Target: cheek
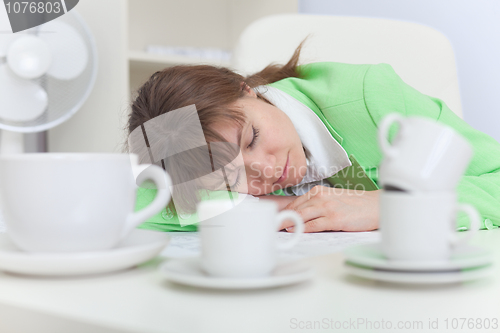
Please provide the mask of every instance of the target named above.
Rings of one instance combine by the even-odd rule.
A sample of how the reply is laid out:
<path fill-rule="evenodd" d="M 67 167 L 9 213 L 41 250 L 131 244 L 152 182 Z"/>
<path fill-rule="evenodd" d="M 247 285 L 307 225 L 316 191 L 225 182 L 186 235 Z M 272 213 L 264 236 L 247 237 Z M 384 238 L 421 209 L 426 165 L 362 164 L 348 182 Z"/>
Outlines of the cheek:
<path fill-rule="evenodd" d="M 305 175 L 307 168 L 307 164 L 305 154 L 302 149 L 302 146 L 299 146 L 301 147 L 297 149 L 296 160 L 296 168 L 297 172 L 296 173 L 298 177 L 302 177 Z"/>
<path fill-rule="evenodd" d="M 246 193 L 257 196 L 260 195 L 265 194 L 263 190 L 263 184 L 260 180 L 256 178 L 248 177 L 248 182 L 247 180 L 248 188 L 248 192 Z"/>
<path fill-rule="evenodd" d="M 285 116 L 278 121 L 274 123 L 274 126 L 280 130 L 276 131 L 276 135 L 279 135 L 279 139 L 282 141 L 291 142 L 295 142 L 300 139 L 296 130 L 293 124 L 289 118 L 285 115 L 283 115 Z"/>
<path fill-rule="evenodd" d="M 253 178 L 254 179 L 249 178 L 248 181 L 247 193 L 255 196 L 259 196 L 271 193 L 273 191 L 272 186 L 270 186 L 259 179 Z"/>

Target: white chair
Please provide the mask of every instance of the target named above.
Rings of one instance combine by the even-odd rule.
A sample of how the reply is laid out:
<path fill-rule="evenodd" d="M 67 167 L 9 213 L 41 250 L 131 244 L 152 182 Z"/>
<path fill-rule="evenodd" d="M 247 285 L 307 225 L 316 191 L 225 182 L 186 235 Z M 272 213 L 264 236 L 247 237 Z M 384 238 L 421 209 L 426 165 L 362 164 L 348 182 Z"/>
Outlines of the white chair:
<path fill-rule="evenodd" d="M 322 61 L 329 61 L 359 64 L 389 63 L 404 81 L 424 94 L 442 99 L 457 115 L 462 116 L 458 79 L 453 49 L 449 40 L 441 33 L 427 26 L 409 22 L 375 18 L 346 17 L 290 14 L 267 16 L 250 24 L 241 35 L 235 49 L 233 60 L 233 68 L 243 74 L 250 74 L 258 71 L 271 63 L 286 63 L 297 46 L 307 35 L 312 34 L 302 49 L 300 64 Z"/>

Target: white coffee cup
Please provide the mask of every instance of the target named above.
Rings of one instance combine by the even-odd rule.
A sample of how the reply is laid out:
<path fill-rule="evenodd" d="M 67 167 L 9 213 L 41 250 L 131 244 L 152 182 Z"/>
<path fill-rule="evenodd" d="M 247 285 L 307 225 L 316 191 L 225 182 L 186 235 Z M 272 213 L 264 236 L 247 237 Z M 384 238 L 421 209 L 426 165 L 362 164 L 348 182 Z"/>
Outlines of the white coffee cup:
<path fill-rule="evenodd" d="M 158 166 L 150 166 L 141 172 L 138 181 L 149 180 L 153 181 L 158 189 L 157 195 L 151 204 L 138 212 L 134 212 L 136 185 L 133 172 L 138 173 L 137 156 L 125 154 L 85 153 L 37 153 L 33 154 L 6 155 L 0 157 L 0 189 L 2 210 L 8 233 L 16 245 L 23 250 L 33 252 L 70 252 L 103 250 L 112 248 L 123 238 L 137 226 L 164 208 L 170 199 L 170 177 Z"/>
<path fill-rule="evenodd" d="M 379 141 L 384 157 L 379 169 L 379 184 L 384 187 L 391 186 L 404 190 L 413 191 L 454 191 L 458 182 L 465 171 L 473 154 L 473 150 L 469 142 L 453 129 L 428 118 L 414 116 L 406 117 L 394 113 L 384 117 L 379 126 Z M 387 136 L 392 123 L 399 123 L 399 129 L 391 145 L 387 140 Z"/>
<path fill-rule="evenodd" d="M 480 224 L 480 215 L 474 207 L 468 204 L 457 203 L 457 196 L 455 192 L 432 192 L 428 193 L 422 192 L 413 193 L 390 191 L 383 190 L 380 195 L 380 223 L 382 252 L 391 260 L 410 261 L 444 261 L 449 259 L 454 249 L 466 243 L 478 231 Z M 457 211 L 463 211 L 469 216 L 470 228 L 463 237 L 457 236 L 456 227 L 456 215 Z"/>
<path fill-rule="evenodd" d="M 243 278 L 265 277 L 270 274 L 277 264 L 277 249 L 290 249 L 296 245 L 304 229 L 303 219 L 295 212 L 290 210 L 279 212 L 277 204 L 271 201 L 262 200 L 258 202 L 252 201 L 244 201 L 236 205 L 229 200 L 202 201 L 197 208 L 200 221 L 199 226 L 201 245 L 201 265 L 203 270 L 210 275 L 218 277 Z M 283 221 L 288 219 L 293 220 L 295 227 L 294 237 L 285 243 L 277 243 L 277 232 Z"/>

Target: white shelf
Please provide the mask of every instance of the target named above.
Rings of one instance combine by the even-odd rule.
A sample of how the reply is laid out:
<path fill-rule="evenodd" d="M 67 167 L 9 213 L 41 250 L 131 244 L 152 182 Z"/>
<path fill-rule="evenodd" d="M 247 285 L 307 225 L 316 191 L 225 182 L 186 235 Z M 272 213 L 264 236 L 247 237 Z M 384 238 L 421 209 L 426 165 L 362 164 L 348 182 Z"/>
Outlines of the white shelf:
<path fill-rule="evenodd" d="M 232 68 L 231 62 L 227 60 L 217 60 L 198 57 L 174 56 L 146 52 L 147 45 L 157 45 L 187 47 L 206 49 L 212 48 L 231 51 L 244 29 L 253 21 L 272 14 L 293 13 L 298 12 L 298 0 L 252 0 L 250 7 L 246 1 L 221 0 L 127 0 L 126 21 L 128 25 L 128 47 L 125 51 L 128 59 L 129 91 L 133 96 L 136 92 L 150 77 L 153 73 L 175 65 L 197 65 L 201 64 Z"/>
<path fill-rule="evenodd" d="M 217 60 L 196 58 L 194 57 L 178 56 L 162 55 L 149 53 L 141 51 L 130 50 L 128 54 L 128 59 L 131 64 L 156 64 L 168 66 L 182 64 L 190 65 L 199 64 L 205 64 L 209 65 L 229 67 L 231 63 L 227 61 Z"/>

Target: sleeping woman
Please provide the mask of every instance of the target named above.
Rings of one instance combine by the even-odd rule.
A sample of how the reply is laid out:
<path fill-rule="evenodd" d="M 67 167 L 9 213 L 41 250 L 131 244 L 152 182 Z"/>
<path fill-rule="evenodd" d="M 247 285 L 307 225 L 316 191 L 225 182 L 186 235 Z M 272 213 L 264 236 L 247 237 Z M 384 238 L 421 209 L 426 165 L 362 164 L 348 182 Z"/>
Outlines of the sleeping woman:
<path fill-rule="evenodd" d="M 174 110 L 194 105 L 207 143 L 225 142 L 238 147 L 245 173 L 234 172 L 235 178 L 230 180 L 232 189 L 266 200 L 275 200 L 281 209 L 293 209 L 301 215 L 305 223 L 305 232 L 336 231 L 365 231 L 378 229 L 378 202 L 379 198 L 378 171 L 382 156 L 377 140 L 378 125 L 385 115 L 396 112 L 406 116 L 422 116 L 450 126 L 467 139 L 473 147 L 474 155 L 457 188 L 459 201 L 470 203 L 476 207 L 482 216 L 482 228 L 495 228 L 500 225 L 500 144 L 488 135 L 474 129 L 450 110 L 442 100 L 422 94 L 402 81 L 389 64 L 364 65 L 327 62 L 298 65 L 302 42 L 286 65 L 271 65 L 248 77 L 244 77 L 227 68 L 204 65 L 170 67 L 154 74 L 137 92 L 128 121 L 129 134 L 150 120 Z M 144 224 L 144 228 L 168 231 L 196 231 L 196 224 L 180 224 L 181 207 L 172 201 L 165 210 Z M 146 205 L 155 195 L 155 190 L 139 189 L 137 209 Z M 466 216 L 459 216 L 456 227 L 465 231 L 468 225 Z M 186 214 L 192 213 L 193 205 L 186 205 Z M 281 228 L 291 231 L 290 225 L 285 224 Z M 170 140 L 166 134 L 161 140 Z M 133 153 L 135 148 L 129 146 L 129 151 Z M 176 170 L 167 170 L 171 175 Z"/>

